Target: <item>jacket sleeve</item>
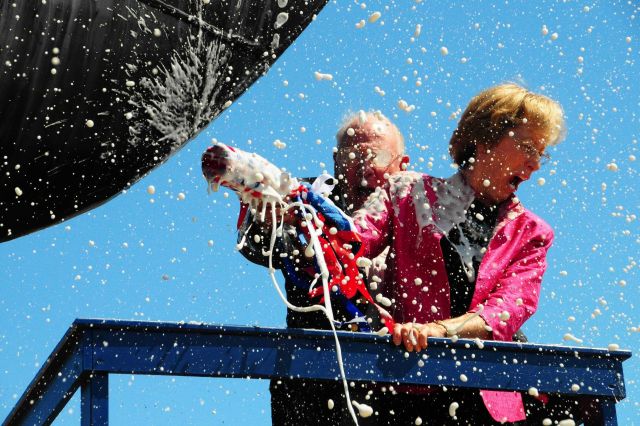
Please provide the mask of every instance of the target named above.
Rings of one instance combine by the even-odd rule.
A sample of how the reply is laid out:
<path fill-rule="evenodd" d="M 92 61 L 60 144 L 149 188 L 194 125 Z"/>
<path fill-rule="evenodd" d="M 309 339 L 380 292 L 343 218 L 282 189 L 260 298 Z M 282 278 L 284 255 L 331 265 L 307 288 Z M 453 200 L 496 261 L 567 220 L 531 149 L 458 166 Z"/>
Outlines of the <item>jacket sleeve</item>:
<path fill-rule="evenodd" d="M 392 223 L 394 211 L 389 196 L 388 190 L 378 187 L 375 192 L 371 194 L 361 209 L 354 213 L 354 223 L 362 241 L 362 256 L 369 258 L 375 258 L 391 243 Z"/>
<path fill-rule="evenodd" d="M 542 278 L 547 266 L 546 255 L 553 241 L 553 232 L 549 229 L 547 233 L 535 236 L 523 245 L 509 265 L 501 275 L 495 288 L 489 295 L 484 304 L 484 309 L 480 315 L 492 329 L 493 340 L 510 341 L 513 335 L 537 309 L 540 293 Z M 475 308 L 471 312 L 479 310 Z"/>
<path fill-rule="evenodd" d="M 239 224 L 238 228 L 237 239 L 238 244 L 242 243 L 238 250 L 244 257 L 251 262 L 265 267 L 269 267 L 269 257 L 268 253 L 271 236 L 271 228 L 256 220 L 251 211 L 247 211 L 243 219 Z M 295 242 L 295 229 L 289 225 L 285 225 L 282 237 L 277 237 L 272 260 L 274 269 L 282 269 L 281 255 L 290 254 L 296 245 Z"/>

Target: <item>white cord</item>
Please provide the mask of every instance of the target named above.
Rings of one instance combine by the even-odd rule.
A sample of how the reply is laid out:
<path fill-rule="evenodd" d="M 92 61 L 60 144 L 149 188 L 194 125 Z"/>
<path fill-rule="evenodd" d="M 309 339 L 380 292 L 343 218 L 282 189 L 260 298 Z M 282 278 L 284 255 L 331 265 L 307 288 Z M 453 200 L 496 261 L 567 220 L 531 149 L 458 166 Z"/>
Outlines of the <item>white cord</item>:
<path fill-rule="evenodd" d="M 271 204 L 272 231 L 269 248 L 269 274 L 276 290 L 281 299 L 288 308 L 296 312 L 305 312 L 322 311 L 326 316 L 329 321 L 336 345 L 336 354 L 348 408 L 350 414 L 356 426 L 358 426 L 358 420 L 352 405 L 345 373 L 341 347 L 334 324 L 334 319 L 328 284 L 329 273 L 319 240 L 315 228 L 310 220 L 306 221 L 320 272 L 325 297 L 324 298 L 325 307 L 317 304 L 306 307 L 299 307 L 294 305 L 289 302 L 278 285 L 273 266 L 273 254 L 277 235 L 276 218 L 276 204 L 279 203 L 288 210 L 294 207 L 300 207 L 303 213 L 307 210 L 313 215 L 314 221 L 318 221 L 315 211 L 309 206 L 299 202 L 293 203 L 288 205 L 281 200 L 275 200 Z M 281 217 L 280 229 L 283 225 L 284 212 Z"/>

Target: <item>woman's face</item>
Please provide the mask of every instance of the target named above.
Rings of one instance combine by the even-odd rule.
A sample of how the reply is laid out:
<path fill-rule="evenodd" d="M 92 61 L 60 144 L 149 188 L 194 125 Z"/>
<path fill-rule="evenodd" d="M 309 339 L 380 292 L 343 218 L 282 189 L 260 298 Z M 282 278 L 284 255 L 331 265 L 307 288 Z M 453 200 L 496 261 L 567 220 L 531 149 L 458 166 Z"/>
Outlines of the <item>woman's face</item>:
<path fill-rule="evenodd" d="M 535 171 L 539 169 L 546 145 L 544 138 L 533 129 L 525 125 L 521 125 L 506 132 L 500 139 L 496 145 L 490 148 L 479 145 L 476 154 L 475 160 L 466 171 L 467 180 L 476 193 L 477 197 L 490 204 L 497 204 L 506 200 L 514 193 L 522 182 L 528 180 Z"/>

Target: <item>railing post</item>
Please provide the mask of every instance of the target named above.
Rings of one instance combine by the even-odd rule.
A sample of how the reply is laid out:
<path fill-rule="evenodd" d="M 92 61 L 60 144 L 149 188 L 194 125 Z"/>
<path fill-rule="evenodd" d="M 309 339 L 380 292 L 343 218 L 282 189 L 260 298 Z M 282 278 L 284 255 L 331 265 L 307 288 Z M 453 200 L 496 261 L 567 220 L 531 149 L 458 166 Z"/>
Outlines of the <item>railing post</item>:
<path fill-rule="evenodd" d="M 606 399 L 601 401 L 601 409 L 603 420 L 602 426 L 618 426 L 617 419 L 615 401 L 616 400 Z"/>
<path fill-rule="evenodd" d="M 108 426 L 108 373 L 97 372 L 93 372 L 82 385 L 81 394 L 81 426 Z"/>

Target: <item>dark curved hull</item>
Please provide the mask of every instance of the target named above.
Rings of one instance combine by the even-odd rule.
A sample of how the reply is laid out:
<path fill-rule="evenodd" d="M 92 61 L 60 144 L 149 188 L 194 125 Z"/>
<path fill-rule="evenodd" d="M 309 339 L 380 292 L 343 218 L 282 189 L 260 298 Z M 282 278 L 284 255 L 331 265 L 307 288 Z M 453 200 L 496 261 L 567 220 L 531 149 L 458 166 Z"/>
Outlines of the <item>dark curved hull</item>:
<path fill-rule="evenodd" d="M 16 2 L 0 0 L 0 155 L 0 241 L 6 241 L 53 224 L 97 206 L 138 180 L 192 138 L 255 81 L 295 39 L 324 5 L 327 0 L 212 0 L 208 5 L 199 0 L 57 0 Z"/>

